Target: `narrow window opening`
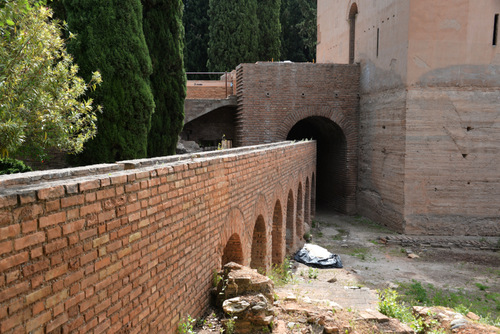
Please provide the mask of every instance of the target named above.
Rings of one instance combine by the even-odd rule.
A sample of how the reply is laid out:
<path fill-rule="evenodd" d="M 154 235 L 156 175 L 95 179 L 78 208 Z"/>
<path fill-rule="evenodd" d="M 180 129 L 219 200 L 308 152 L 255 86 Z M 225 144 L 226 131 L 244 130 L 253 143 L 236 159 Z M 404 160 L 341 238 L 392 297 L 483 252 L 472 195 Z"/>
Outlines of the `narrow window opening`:
<path fill-rule="evenodd" d="M 377 59 L 379 55 L 379 39 L 380 35 L 379 32 L 379 28 L 377 28 L 377 34 L 376 49 L 376 55 Z"/>
<path fill-rule="evenodd" d="M 351 6 L 349 14 L 349 27 L 350 25 L 349 34 L 349 64 L 353 64 L 354 63 L 355 55 L 355 23 L 358 12 L 357 4 L 353 3 Z"/>
<path fill-rule="evenodd" d="M 495 14 L 494 19 L 493 36 L 493 38 L 492 45 L 495 46 L 497 45 L 498 29 L 498 24 L 499 14 Z"/>

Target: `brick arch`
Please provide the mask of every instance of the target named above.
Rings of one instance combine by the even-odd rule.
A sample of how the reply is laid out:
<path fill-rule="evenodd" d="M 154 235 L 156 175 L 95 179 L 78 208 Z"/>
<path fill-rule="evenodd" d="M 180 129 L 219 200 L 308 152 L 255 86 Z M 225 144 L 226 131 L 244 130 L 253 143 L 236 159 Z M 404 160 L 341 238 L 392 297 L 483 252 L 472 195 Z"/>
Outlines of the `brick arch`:
<path fill-rule="evenodd" d="M 300 179 L 298 180 L 300 180 L 297 186 L 296 201 L 296 216 L 295 229 L 296 241 L 300 243 L 303 239 L 303 227 L 304 211 L 303 213 L 304 205 L 304 193 L 302 183 Z"/>
<path fill-rule="evenodd" d="M 287 193 L 286 210 L 285 238 L 286 242 L 286 254 L 291 255 L 294 250 L 295 229 L 294 228 L 294 216 L 295 208 L 293 189 L 292 191 L 291 187 Z"/>
<path fill-rule="evenodd" d="M 311 223 L 311 189 L 310 185 L 309 176 L 306 177 L 305 189 L 304 212 L 304 227 L 308 226 L 310 229 Z M 304 233 L 309 232 L 309 229 L 304 228 Z"/>
<path fill-rule="evenodd" d="M 316 181 L 315 174 L 313 171 L 311 178 L 311 217 L 314 217 L 316 212 Z"/>
<path fill-rule="evenodd" d="M 355 213 L 357 169 L 357 127 L 352 125 L 339 114 L 328 108 L 322 108 L 323 115 L 319 112 L 315 115 L 307 115 L 311 113 L 301 113 L 302 118 L 297 117 L 289 119 L 298 122 L 293 125 L 286 125 L 286 129 L 290 128 L 287 139 L 300 140 L 304 138 L 312 138 L 317 140 L 317 165 L 316 169 L 318 180 L 318 204 L 324 207 L 331 208 L 340 212 L 351 214 Z M 294 112 L 291 116 L 298 114 Z"/>
<path fill-rule="evenodd" d="M 257 269 L 261 272 L 267 273 L 269 266 L 267 247 L 268 240 L 267 235 L 266 223 L 264 218 L 262 215 L 258 215 L 254 227 L 252 237 L 251 253 L 251 257 L 250 268 Z"/>
<path fill-rule="evenodd" d="M 240 264 L 247 265 L 249 264 L 248 248 L 244 246 L 249 244 L 245 232 L 245 224 L 243 212 L 238 208 L 232 207 L 226 217 L 221 236 L 221 243 L 219 246 L 219 253 L 221 256 L 221 265 L 225 264 L 223 260 L 228 260 L 230 252 L 241 252 L 241 254 L 235 254 L 236 258 L 241 261 Z"/>
<path fill-rule="evenodd" d="M 237 233 L 233 233 L 228 240 L 223 250 L 221 261 L 221 267 L 230 262 L 235 262 L 240 264 L 244 264 L 243 246 L 240 237 Z"/>
<path fill-rule="evenodd" d="M 281 264 L 283 260 L 284 254 L 284 249 L 285 243 L 283 223 L 283 207 L 280 200 L 278 198 L 275 203 L 273 211 L 272 238 L 272 255 L 271 253 L 272 264 Z"/>
<path fill-rule="evenodd" d="M 261 269 L 267 272 L 269 268 L 270 264 L 272 242 L 271 233 L 272 228 L 269 211 L 269 207 L 265 194 L 259 193 L 255 201 L 254 208 L 254 213 L 246 230 L 248 234 L 248 240 L 251 240 L 250 249 L 251 254 L 250 265 L 252 268 Z M 256 261 L 255 257 L 258 253 L 258 258 Z"/>
<path fill-rule="evenodd" d="M 275 186 L 272 198 L 270 210 L 272 221 L 271 230 L 271 264 L 281 264 L 286 252 L 285 245 L 286 247 L 285 234 L 285 228 L 286 198 L 286 194 L 283 189 L 283 186 L 278 182 Z"/>
<path fill-rule="evenodd" d="M 253 215 L 251 219 L 251 223 L 254 224 L 256 220 L 259 215 L 262 215 L 266 224 L 266 228 L 268 231 L 271 226 L 270 227 L 269 216 L 269 208 L 267 200 L 265 195 L 261 193 L 259 193 L 256 198 L 254 206 Z"/>
<path fill-rule="evenodd" d="M 317 108 L 311 107 L 304 107 L 306 108 L 301 108 L 289 113 L 282 122 L 277 132 L 277 141 L 286 140 L 288 134 L 293 127 L 299 122 L 309 117 L 323 117 L 332 121 L 338 125 L 342 130 L 348 143 L 353 142 L 355 145 L 357 141 L 357 128 L 345 117 L 341 110 L 336 108 L 326 107 Z"/>

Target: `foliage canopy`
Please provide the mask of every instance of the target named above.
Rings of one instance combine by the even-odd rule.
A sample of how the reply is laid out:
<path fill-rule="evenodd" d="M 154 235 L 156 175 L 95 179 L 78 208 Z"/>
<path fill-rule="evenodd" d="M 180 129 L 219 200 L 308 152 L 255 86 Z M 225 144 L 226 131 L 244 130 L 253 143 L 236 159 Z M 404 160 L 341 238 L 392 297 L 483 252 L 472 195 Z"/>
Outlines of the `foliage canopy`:
<path fill-rule="evenodd" d="M 53 147 L 70 152 L 81 152 L 84 143 L 96 134 L 96 109 L 92 105 L 92 99 L 82 100 L 81 98 L 89 88 L 93 88 L 102 81 L 98 72 L 89 73 L 88 83 L 78 76 L 78 67 L 66 50 L 65 43 L 61 35 L 61 25 L 57 20 L 53 20 L 51 10 L 45 7 L 43 2 L 31 0 L 18 0 L 16 1 L 3 1 L 0 7 L 0 151 L 2 156 L 20 153 L 34 158 L 43 159 L 46 150 Z"/>
<path fill-rule="evenodd" d="M 184 101 L 186 94 L 186 79 L 183 60 L 183 44 L 184 30 L 182 22 L 183 5 L 181 0 L 143 0 L 144 21 L 143 23 L 145 36 L 152 62 L 153 70 L 150 80 L 156 106 L 155 112 L 152 116 L 151 128 L 148 135 L 148 157 L 164 156 L 175 153 L 178 136 L 182 129 L 184 117 Z"/>
<path fill-rule="evenodd" d="M 86 78 L 90 76 L 92 69 L 97 67 L 102 74 L 103 82 L 99 90 L 89 95 L 97 102 L 103 106 L 104 113 L 98 117 L 98 132 L 95 138 L 87 143 L 83 152 L 71 163 L 86 164 L 109 162 L 130 159 L 143 158 L 147 156 L 147 138 L 151 123 L 151 116 L 154 111 L 154 100 L 150 85 L 149 78 L 152 72 L 152 65 L 143 30 L 143 8 L 140 0 L 103 1 L 99 0 L 63 0 L 69 28 L 73 32 L 79 37 L 68 45 L 68 50 L 73 54 L 81 69 L 82 76 Z"/>
<path fill-rule="evenodd" d="M 209 16 L 210 18 L 209 33 L 208 61 L 207 66 L 210 71 L 221 71 L 232 70 L 239 64 L 245 62 L 254 62 L 258 60 L 258 33 L 257 0 L 243 0 L 231 1 L 209 0 Z"/>

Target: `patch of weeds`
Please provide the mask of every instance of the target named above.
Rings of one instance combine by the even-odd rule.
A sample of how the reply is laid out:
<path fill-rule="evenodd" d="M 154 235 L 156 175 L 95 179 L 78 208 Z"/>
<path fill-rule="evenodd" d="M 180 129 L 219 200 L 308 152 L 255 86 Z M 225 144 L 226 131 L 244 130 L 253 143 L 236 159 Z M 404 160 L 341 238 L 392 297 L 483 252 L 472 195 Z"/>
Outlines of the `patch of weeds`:
<path fill-rule="evenodd" d="M 213 281 L 212 283 L 213 287 L 217 287 L 219 283 L 222 279 L 223 278 L 219 275 L 217 270 L 214 270 L 213 273 Z"/>
<path fill-rule="evenodd" d="M 313 268 L 309 267 L 308 270 L 308 275 L 309 279 L 317 279 L 319 271 L 318 270 L 318 269 Z"/>
<path fill-rule="evenodd" d="M 408 291 L 410 295 L 412 295 L 415 301 L 426 304 L 428 301 L 427 290 L 423 287 L 421 283 L 417 281 L 414 281 L 409 287 Z"/>
<path fill-rule="evenodd" d="M 188 314 L 186 318 L 181 321 L 178 326 L 178 333 L 181 334 L 194 334 L 194 324 L 196 323 L 196 319 L 193 318 Z"/>
<path fill-rule="evenodd" d="M 368 248 L 360 247 L 362 248 L 354 248 L 349 254 L 349 255 L 354 256 L 363 261 L 373 261 L 377 260 L 373 257 L 369 255 L 369 251 Z"/>
<path fill-rule="evenodd" d="M 350 233 L 347 230 L 343 229 L 337 229 L 338 232 L 339 233 L 333 236 L 332 237 L 333 240 L 338 241 L 342 240 Z"/>
<path fill-rule="evenodd" d="M 404 248 L 391 248 L 388 253 L 392 256 L 398 257 L 405 256 L 406 258 L 406 252 Z"/>
<path fill-rule="evenodd" d="M 233 334 L 235 329 L 235 321 L 237 318 L 237 317 L 230 314 L 230 318 L 224 321 L 225 333 L 229 334 Z"/>
<path fill-rule="evenodd" d="M 478 290 L 484 291 L 488 289 L 489 289 L 489 287 L 480 283 L 475 283 L 475 285 L 480 289 Z"/>
<path fill-rule="evenodd" d="M 312 240 L 312 234 L 310 232 L 306 232 L 303 237 L 306 242 L 310 243 Z"/>
<path fill-rule="evenodd" d="M 267 276 L 273 281 L 276 287 L 285 285 L 291 281 L 293 277 L 292 272 L 292 264 L 289 258 L 285 256 L 283 263 L 278 265 L 278 264 L 273 265 L 270 271 Z"/>
<path fill-rule="evenodd" d="M 320 231 L 315 233 L 316 237 L 320 238 L 323 237 L 323 232 Z"/>
<path fill-rule="evenodd" d="M 373 229 L 380 231 L 383 231 L 392 234 L 393 232 L 388 229 L 384 226 L 378 224 L 365 217 L 361 216 L 355 216 L 355 221 L 363 225 L 365 225 Z"/>
<path fill-rule="evenodd" d="M 314 228 L 318 228 L 320 224 L 320 222 L 316 220 L 313 219 L 311 223 L 311 227 Z"/>
<path fill-rule="evenodd" d="M 495 326 L 500 323 L 500 293 L 489 293 L 485 291 L 488 287 L 478 283 L 474 284 L 480 289 L 477 290 L 466 291 L 460 288 L 457 292 L 446 289 L 437 288 L 431 284 L 423 284 L 413 279 L 412 283 L 399 283 L 398 291 L 400 300 L 411 305 L 432 306 L 442 306 L 454 309 L 458 312 L 466 314 L 470 311 L 482 317 L 481 322 Z"/>
<path fill-rule="evenodd" d="M 379 291 L 379 303 L 378 307 L 380 312 L 391 318 L 395 318 L 406 324 L 418 333 L 424 333 L 424 324 L 423 320 L 414 316 L 412 312 L 410 307 L 407 306 L 399 300 L 399 296 L 397 292 L 393 290 L 389 289 L 382 290 L 384 291 Z"/>
<path fill-rule="evenodd" d="M 464 315 L 466 315 L 470 312 L 469 308 L 463 305 L 464 304 L 460 304 L 458 305 L 453 309 L 456 311 Z"/>

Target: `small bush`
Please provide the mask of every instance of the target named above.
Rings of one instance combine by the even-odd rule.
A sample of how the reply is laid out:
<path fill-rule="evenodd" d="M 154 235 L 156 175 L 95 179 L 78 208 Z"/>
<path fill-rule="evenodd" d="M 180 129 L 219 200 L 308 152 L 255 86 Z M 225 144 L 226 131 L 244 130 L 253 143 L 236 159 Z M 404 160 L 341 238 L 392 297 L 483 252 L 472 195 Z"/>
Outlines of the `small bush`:
<path fill-rule="evenodd" d="M 282 286 L 288 283 L 292 280 L 292 265 L 289 258 L 286 257 L 281 265 L 273 265 L 270 272 L 268 273 L 268 277 L 273 281 L 275 286 Z"/>
<path fill-rule="evenodd" d="M 194 334 L 194 324 L 196 323 L 196 319 L 191 317 L 190 315 L 186 315 L 188 316 L 180 322 L 178 326 L 178 333 L 181 334 Z"/>
<path fill-rule="evenodd" d="M 408 325 L 418 333 L 424 333 L 424 324 L 422 319 L 415 317 L 412 312 L 410 308 L 406 306 L 398 300 L 398 295 L 396 291 L 388 289 L 379 292 L 379 311 L 383 314 L 387 315 L 388 317 L 395 318 Z"/>
<path fill-rule="evenodd" d="M 10 158 L 0 158 L 0 175 L 19 173 L 22 173 L 32 171 L 31 167 L 27 166 L 22 161 Z"/>

